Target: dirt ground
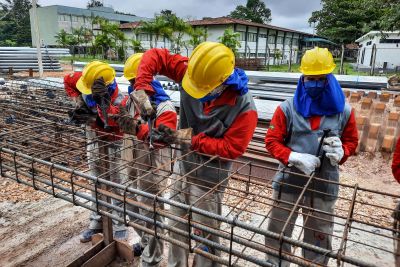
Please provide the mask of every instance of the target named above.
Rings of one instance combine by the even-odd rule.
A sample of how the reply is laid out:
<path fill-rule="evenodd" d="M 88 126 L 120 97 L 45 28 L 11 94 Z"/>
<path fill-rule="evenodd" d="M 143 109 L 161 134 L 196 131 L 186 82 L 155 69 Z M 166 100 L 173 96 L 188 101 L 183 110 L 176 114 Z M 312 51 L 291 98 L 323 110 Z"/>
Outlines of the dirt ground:
<path fill-rule="evenodd" d="M 80 255 L 90 247 L 90 243 L 83 244 L 79 242 L 79 233 L 87 226 L 89 211 L 71 204 L 65 201 L 44 194 L 5 178 L 0 177 L 0 243 L 0 266 L 64 266 Z M 357 156 L 349 159 L 347 163 L 341 167 L 342 182 L 353 184 L 357 183 L 362 187 L 373 189 L 400 195 L 400 187 L 391 175 L 390 160 L 385 158 L 378 152 L 374 158 L 366 153 L 362 153 Z M 132 230 L 130 230 L 130 243 L 134 242 L 137 238 Z M 389 206 L 395 203 L 382 203 Z"/>

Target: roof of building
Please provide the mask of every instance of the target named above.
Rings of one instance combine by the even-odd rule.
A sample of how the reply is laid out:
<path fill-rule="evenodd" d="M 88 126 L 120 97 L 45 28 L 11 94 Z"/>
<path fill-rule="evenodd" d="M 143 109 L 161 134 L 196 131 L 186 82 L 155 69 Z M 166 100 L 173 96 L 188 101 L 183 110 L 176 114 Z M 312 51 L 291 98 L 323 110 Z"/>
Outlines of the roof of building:
<path fill-rule="evenodd" d="M 201 20 L 195 20 L 187 22 L 193 26 L 210 25 L 217 25 L 236 24 L 265 28 L 282 31 L 288 32 L 301 33 L 299 34 L 312 35 L 309 33 L 303 32 L 295 30 L 279 27 L 268 24 L 264 24 L 252 22 L 240 19 L 238 19 L 227 17 L 219 17 L 215 18 L 205 18 Z"/>
<path fill-rule="evenodd" d="M 371 31 L 366 34 L 362 36 L 356 40 L 354 41 L 358 43 L 363 41 L 367 39 L 369 40 L 378 35 L 382 35 L 395 34 L 399 35 L 400 33 L 400 31 Z"/>
<path fill-rule="evenodd" d="M 207 18 L 200 20 L 198 20 L 188 21 L 189 24 L 193 26 L 197 26 L 218 25 L 222 25 L 237 24 L 256 27 L 265 28 L 282 31 L 298 33 L 311 36 L 311 34 L 309 33 L 299 31 L 280 27 L 274 26 L 273 25 L 256 23 L 244 20 L 231 18 L 229 17 L 220 17 L 216 18 Z M 120 25 L 120 28 L 125 29 L 130 29 L 138 27 L 141 23 L 134 22 L 132 23 L 125 23 Z"/>
<path fill-rule="evenodd" d="M 87 9 L 66 6 L 60 5 L 52 5 L 48 6 L 40 7 L 37 9 L 50 8 L 56 8 L 58 14 L 65 14 L 79 16 L 84 16 L 88 17 L 92 16 L 96 16 L 104 18 L 108 20 L 112 20 L 132 22 L 136 21 L 145 20 L 149 20 L 148 18 L 136 16 L 137 15 L 132 15 L 116 13 L 113 8 L 109 7 L 95 7 Z"/>

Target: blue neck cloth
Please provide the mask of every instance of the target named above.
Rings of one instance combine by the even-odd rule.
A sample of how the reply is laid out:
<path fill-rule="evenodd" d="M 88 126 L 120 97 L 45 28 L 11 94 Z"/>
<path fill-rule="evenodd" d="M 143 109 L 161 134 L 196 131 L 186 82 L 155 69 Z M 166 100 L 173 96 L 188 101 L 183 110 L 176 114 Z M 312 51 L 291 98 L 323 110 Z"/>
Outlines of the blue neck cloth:
<path fill-rule="evenodd" d="M 157 106 L 161 103 L 165 101 L 170 100 L 170 98 L 166 93 L 160 82 L 157 80 L 153 80 L 151 83 L 152 88 L 154 89 L 155 93 L 154 95 L 150 97 L 150 100 L 155 103 L 156 103 Z M 134 90 L 131 85 L 129 86 L 128 87 L 128 93 L 131 94 Z"/>
<path fill-rule="evenodd" d="M 299 79 L 296 91 L 294 97 L 294 106 L 297 112 L 301 114 L 303 117 L 308 118 L 314 116 L 328 116 L 337 114 L 343 112 L 345 104 L 345 98 L 344 94 L 340 85 L 333 74 L 326 75 L 327 81 L 325 88 L 322 93 L 311 97 L 304 87 L 303 76 Z"/>
<path fill-rule="evenodd" d="M 228 86 L 227 89 L 237 91 L 239 95 L 245 95 L 248 91 L 248 82 L 249 80 L 244 70 L 243 70 L 239 68 L 235 68 L 233 72 L 225 81 L 222 85 Z M 221 93 L 212 95 L 207 95 L 204 97 L 198 100 L 204 103 L 205 102 L 210 101 L 220 96 L 222 92 Z"/>

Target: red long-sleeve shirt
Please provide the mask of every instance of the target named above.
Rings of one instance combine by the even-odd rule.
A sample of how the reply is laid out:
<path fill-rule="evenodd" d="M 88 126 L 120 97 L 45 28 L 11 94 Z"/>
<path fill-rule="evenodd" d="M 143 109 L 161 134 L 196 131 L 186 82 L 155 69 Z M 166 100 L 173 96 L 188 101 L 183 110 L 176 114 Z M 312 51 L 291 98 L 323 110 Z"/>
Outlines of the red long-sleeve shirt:
<path fill-rule="evenodd" d="M 400 183 L 400 137 L 397 141 L 396 146 L 393 157 L 392 166 L 392 172 L 396 180 Z"/>
<path fill-rule="evenodd" d="M 284 141 L 287 136 L 286 121 L 286 117 L 284 113 L 280 107 L 277 107 L 272 119 L 268 130 L 265 138 L 265 142 L 266 148 L 271 154 L 275 158 L 287 166 L 291 149 L 285 145 L 285 141 Z M 340 163 L 341 165 L 346 161 L 348 157 L 355 153 L 358 143 L 358 135 L 355 117 L 353 109 L 341 137 L 342 146 L 344 151 L 344 155 Z M 320 128 L 321 116 L 314 116 L 309 119 L 310 125 L 312 130 L 316 130 Z"/>
<path fill-rule="evenodd" d="M 250 142 L 257 124 L 258 117 L 256 110 L 250 110 L 239 114 L 228 129 L 221 138 L 210 137 L 203 133 L 200 133 L 192 137 L 192 149 L 204 153 L 212 155 L 218 155 L 227 158 L 236 158 L 244 153 L 247 147 Z M 155 93 L 150 84 L 156 74 L 164 75 L 179 83 L 183 78 L 187 69 L 188 62 L 188 58 L 177 54 L 173 55 L 166 49 L 155 49 L 157 48 L 146 51 L 143 56 L 139 68 L 134 87 L 138 90 L 144 90 L 150 95 Z M 234 105 L 236 102 L 237 94 L 225 90 L 221 96 L 207 105 L 205 103 L 203 111 L 205 114 L 215 107 L 222 105 Z"/>

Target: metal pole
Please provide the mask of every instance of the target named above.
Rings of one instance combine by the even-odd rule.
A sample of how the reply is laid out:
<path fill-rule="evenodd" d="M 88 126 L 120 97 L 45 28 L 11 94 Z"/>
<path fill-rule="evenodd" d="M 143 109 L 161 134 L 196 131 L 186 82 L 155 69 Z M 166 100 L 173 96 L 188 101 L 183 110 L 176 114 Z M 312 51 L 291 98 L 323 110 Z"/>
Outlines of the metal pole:
<path fill-rule="evenodd" d="M 342 45 L 342 49 L 341 58 L 340 67 L 339 74 L 343 74 L 344 72 L 343 68 L 344 62 L 344 51 L 345 47 L 343 43 Z"/>
<path fill-rule="evenodd" d="M 376 44 L 373 44 L 372 51 L 372 60 L 370 74 L 372 76 L 374 76 L 375 69 L 376 53 L 377 51 Z"/>
<path fill-rule="evenodd" d="M 35 39 L 35 41 L 37 50 L 37 54 L 39 73 L 39 77 L 42 78 L 43 76 L 43 69 L 42 58 L 40 40 L 39 29 L 37 15 L 37 8 L 36 10 L 37 4 L 37 0 L 32 0 L 32 13 L 34 25 L 34 36 L 31 37 Z"/>

